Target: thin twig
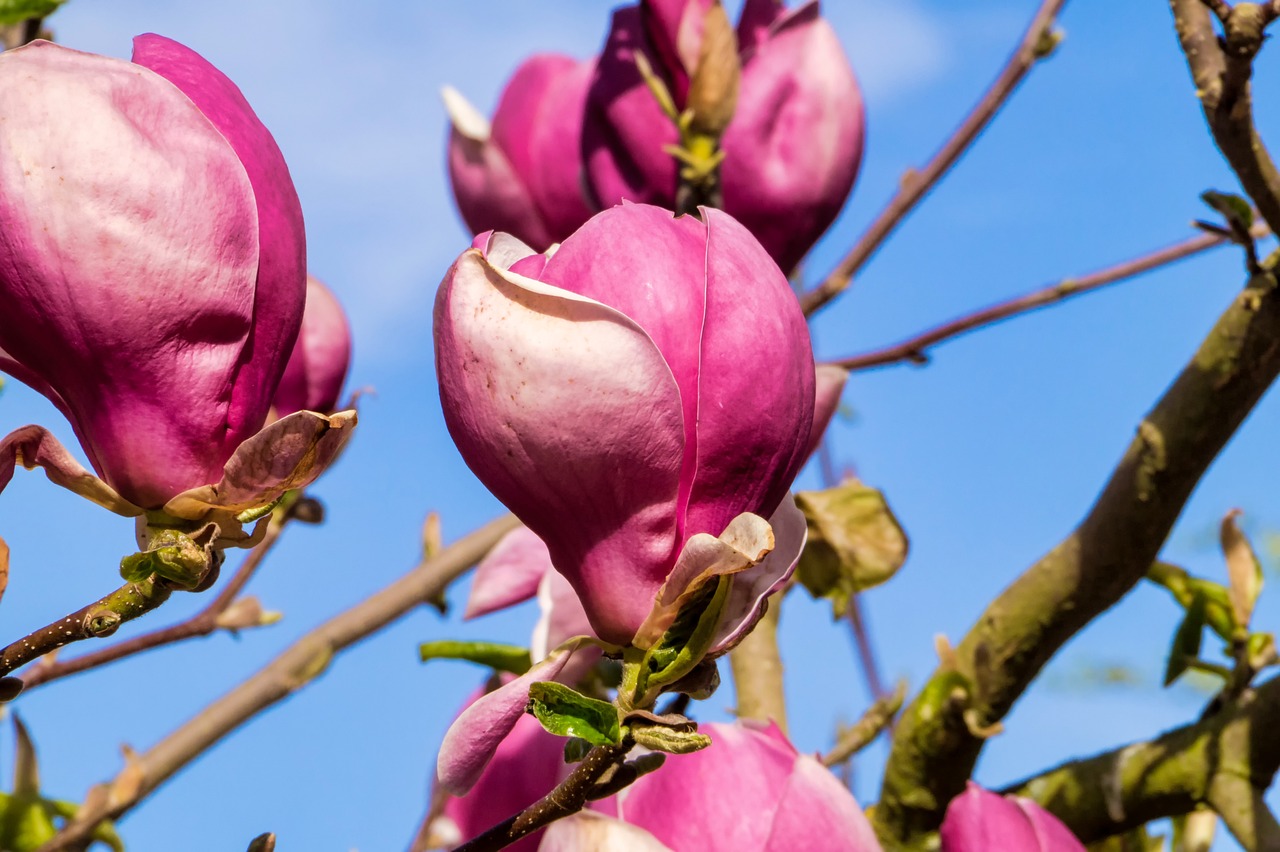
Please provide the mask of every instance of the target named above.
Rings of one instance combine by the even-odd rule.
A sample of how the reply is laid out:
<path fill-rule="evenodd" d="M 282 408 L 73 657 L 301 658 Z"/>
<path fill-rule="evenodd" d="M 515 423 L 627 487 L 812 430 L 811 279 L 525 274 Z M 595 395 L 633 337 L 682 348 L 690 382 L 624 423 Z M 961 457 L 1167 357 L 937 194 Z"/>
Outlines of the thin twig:
<path fill-rule="evenodd" d="M 39 665 L 23 678 L 25 692 L 59 679 L 112 663 L 130 656 L 195 637 L 206 636 L 219 629 L 218 619 L 232 604 L 261 564 L 280 536 L 288 516 L 283 521 L 271 523 L 263 539 L 245 558 L 236 573 L 210 604 L 186 621 L 146 633 L 101 650 L 70 659 L 50 660 Z"/>
<path fill-rule="evenodd" d="M 854 725 L 842 731 L 835 746 L 823 759 L 823 764 L 828 767 L 834 767 L 847 761 L 873 741 L 881 732 L 889 727 L 905 700 L 907 688 L 907 681 L 899 681 L 893 693 L 877 698 L 873 704 Z"/>
<path fill-rule="evenodd" d="M 850 251 L 822 284 L 804 294 L 800 300 L 806 315 L 814 313 L 848 288 L 854 277 L 896 228 L 960 158 L 1003 106 L 1033 66 L 1052 51 L 1055 42 L 1051 27 L 1067 0 L 1044 0 L 1015 50 L 996 79 L 965 119 L 922 170 L 909 172 L 904 178 L 896 194 L 862 235 Z"/>
<path fill-rule="evenodd" d="M 518 524 L 512 516 L 503 516 L 444 549 L 386 587 L 302 637 L 263 668 L 198 713 L 192 719 L 134 760 L 113 782 L 94 788 L 77 816 L 37 852 L 56 852 L 74 849 L 89 838 L 94 827 L 106 819 L 118 819 L 185 766 L 245 722 L 307 685 L 324 671 L 336 655 L 387 626 L 435 596 L 477 562 L 503 536 Z"/>
<path fill-rule="evenodd" d="M 955 319 L 893 345 L 837 360 L 833 362 L 852 371 L 867 370 L 904 362 L 920 365 L 928 363 L 927 349 L 940 343 L 980 329 L 1137 276 L 1152 270 L 1230 242 L 1227 237 L 1216 234 L 1201 234 L 1182 242 L 1134 259 L 1073 279 L 1065 279 L 1055 284 Z"/>

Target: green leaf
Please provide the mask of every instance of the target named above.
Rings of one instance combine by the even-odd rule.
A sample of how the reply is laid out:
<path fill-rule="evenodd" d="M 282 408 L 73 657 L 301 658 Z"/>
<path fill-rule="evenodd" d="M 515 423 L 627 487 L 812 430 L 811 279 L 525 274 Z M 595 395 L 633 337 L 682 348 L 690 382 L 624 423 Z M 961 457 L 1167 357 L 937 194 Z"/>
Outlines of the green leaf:
<path fill-rule="evenodd" d="M 1199 657 L 1203 630 L 1206 624 L 1206 598 L 1201 594 L 1196 594 L 1176 632 L 1167 662 L 1163 685 L 1167 687 L 1177 680 L 1192 664 Z"/>
<path fill-rule="evenodd" d="M 552 681 L 531 684 L 529 696 L 534 715 L 548 732 L 560 736 L 578 737 L 594 745 L 616 745 L 621 743 L 621 729 L 616 708 L 610 703 L 582 695 L 570 688 Z"/>
<path fill-rule="evenodd" d="M 1201 194 L 1200 198 L 1207 205 L 1222 215 L 1232 227 L 1234 232 L 1247 234 L 1253 223 L 1253 211 L 1248 201 L 1238 195 L 1210 190 Z"/>
<path fill-rule="evenodd" d="M 1166 588 L 1184 609 L 1190 606 L 1198 595 L 1205 598 L 1205 617 L 1207 625 L 1225 642 L 1232 642 L 1237 630 L 1228 590 L 1220 584 L 1199 578 L 1170 563 L 1156 562 L 1147 572 L 1147 579 Z"/>
<path fill-rule="evenodd" d="M 46 17 L 56 10 L 66 0 L 0 0 L 0 25 L 8 25 L 20 23 L 31 18 L 41 18 Z"/>
<path fill-rule="evenodd" d="M 435 659 L 457 659 L 476 663 L 499 671 L 513 673 L 518 675 L 526 673 L 532 665 L 529 650 L 518 646 L 489 642 L 474 642 L 447 640 L 422 643 L 419 647 L 420 658 L 423 663 Z"/>
<path fill-rule="evenodd" d="M 586 757 L 592 746 L 588 741 L 579 737 L 570 737 L 565 741 L 564 750 L 564 760 L 566 764 L 578 763 Z"/>
<path fill-rule="evenodd" d="M 815 598 L 831 599 L 834 617 L 842 617 L 853 594 L 888 581 L 905 562 L 908 551 L 908 540 L 881 492 L 851 478 L 837 487 L 822 491 L 797 493 L 796 503 L 806 517 L 808 525 L 808 541 L 797 567 L 797 577 Z"/>

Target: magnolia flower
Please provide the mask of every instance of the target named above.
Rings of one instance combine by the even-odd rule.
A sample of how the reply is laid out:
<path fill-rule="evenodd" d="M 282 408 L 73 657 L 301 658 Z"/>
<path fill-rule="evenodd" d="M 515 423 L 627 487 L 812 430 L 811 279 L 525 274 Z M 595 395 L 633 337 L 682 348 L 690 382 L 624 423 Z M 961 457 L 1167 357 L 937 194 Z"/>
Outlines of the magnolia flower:
<path fill-rule="evenodd" d="M 746 0 L 737 30 L 741 76 L 736 110 L 720 142 L 726 155 L 721 172 L 724 208 L 750 230 L 786 272 L 792 270 L 837 216 L 851 190 L 862 157 L 865 117 L 861 95 L 845 54 L 815 0 L 788 11 L 780 0 Z M 677 165 L 665 147 L 677 142 L 677 132 L 637 70 L 636 54 L 643 54 L 670 92 L 678 110 L 686 109 L 690 83 L 698 68 L 706 12 L 719 0 L 645 0 L 617 11 L 588 93 L 583 138 L 587 180 L 597 202 L 604 206 L 624 199 L 673 206 L 677 184 Z"/>
<path fill-rule="evenodd" d="M 491 124 L 457 91 L 447 86 L 442 93 L 451 123 L 448 157 L 449 174 L 461 217 L 473 234 L 494 230 L 507 231 L 526 243 L 543 249 L 566 238 L 593 214 L 584 193 L 580 150 L 584 102 L 593 64 L 558 55 L 535 55 L 518 68 L 504 90 Z"/>
<path fill-rule="evenodd" d="M 739 573 L 716 646 L 727 649 L 759 618 L 766 595 L 788 577 L 804 540 L 804 522 L 785 492 L 805 459 L 814 411 L 814 367 L 805 321 L 783 274 L 746 230 L 721 211 L 703 210 L 704 222 L 644 205 L 624 205 L 598 214 L 548 257 L 505 235 L 484 236 L 453 265 L 441 286 L 435 310 L 436 360 L 446 424 L 471 470 L 548 546 L 553 564 L 575 589 L 597 636 L 609 644 L 650 646 L 673 620 L 685 593 L 714 574 Z"/>
<path fill-rule="evenodd" d="M 1016 850 L 1020 852 L 1085 852 L 1085 847 L 1059 820 L 1032 800 L 1021 797 L 1005 797 L 969 782 L 966 791 L 952 800 L 947 809 L 941 831 L 941 852 L 994 852 L 998 850 Z"/>
<path fill-rule="evenodd" d="M 333 293 L 317 279 L 308 275 L 305 308 L 301 329 L 275 395 L 274 406 L 277 416 L 285 416 L 299 410 L 327 413 L 334 411 L 350 364 L 351 354 L 351 333 L 345 313 Z"/>
<path fill-rule="evenodd" d="M 127 516 L 158 509 L 178 518 L 201 518 L 214 511 L 232 518 L 312 479 L 349 433 L 355 415 L 323 417 L 303 412 L 261 429 L 299 329 L 305 293 L 303 221 L 296 193 L 277 145 L 232 82 L 196 53 L 156 34 L 135 38 L 133 63 L 84 53 L 39 41 L 0 56 L 0 228 L 0 368 L 45 394 L 69 419 L 100 480 L 81 468 L 42 428 L 26 426 L 0 441 L 0 488 L 9 481 L 14 463 L 44 466 L 49 477 Z"/>

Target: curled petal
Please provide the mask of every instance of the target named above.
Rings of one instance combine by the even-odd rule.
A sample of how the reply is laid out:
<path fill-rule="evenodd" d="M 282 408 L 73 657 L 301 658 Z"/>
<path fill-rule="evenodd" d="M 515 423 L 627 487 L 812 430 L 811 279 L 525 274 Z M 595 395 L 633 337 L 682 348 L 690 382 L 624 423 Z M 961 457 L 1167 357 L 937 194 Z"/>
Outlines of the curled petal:
<path fill-rule="evenodd" d="M 144 511 L 123 498 L 105 482 L 83 468 L 49 432 L 40 426 L 29 425 L 16 430 L 0 440 L 0 492 L 8 483 L 17 464 L 29 469 L 41 466 L 49 480 L 118 514 L 128 517 L 140 516 Z"/>
<path fill-rule="evenodd" d="M 437 780 L 443 789 L 456 796 L 465 795 L 477 782 L 499 746 L 524 714 L 531 684 L 555 679 L 576 653 L 590 643 L 584 637 L 560 647 L 526 673 L 478 699 L 463 711 L 446 732 L 437 762 Z"/>
<path fill-rule="evenodd" d="M 345 446 L 357 422 L 355 410 L 326 415 L 308 411 L 300 411 L 274 422 L 240 445 L 224 467 L 221 480 L 215 484 L 189 489 L 165 503 L 164 512 L 178 518 L 198 521 L 211 511 L 240 513 L 270 505 L 287 491 L 304 487 L 316 479 Z"/>
<path fill-rule="evenodd" d="M 547 574 L 554 571 L 546 544 L 526 527 L 520 526 L 503 537 L 480 562 L 476 569 L 463 619 L 470 619 L 518 604 L 533 597 Z M 567 635 L 579 635 L 583 631 Z"/>
<path fill-rule="evenodd" d="M 612 852 L 672 852 L 672 850 L 643 828 L 590 811 L 584 811 L 552 823 L 545 831 L 538 852 L 598 852 L 603 849 Z"/>
<path fill-rule="evenodd" d="M 679 393 L 670 370 L 649 336 L 628 317 L 594 300 L 493 267 L 476 249 L 461 255 L 441 286 L 435 308 L 436 362 L 446 424 L 472 470 L 549 547 L 553 563 L 575 587 L 599 637 L 614 644 L 626 644 L 649 608 L 647 603 L 664 578 L 676 540 L 676 510 L 684 432 Z"/>
<path fill-rule="evenodd" d="M 735 647 L 763 616 L 771 596 L 784 587 L 794 571 L 807 538 L 807 525 L 804 515 L 797 507 L 794 500 L 789 495 L 782 502 L 769 521 L 776 545 L 763 559 L 735 576 L 716 636 L 709 653 L 713 656 L 720 656 Z"/>
<path fill-rule="evenodd" d="M 640 648 L 648 648 L 658 641 L 675 620 L 681 609 L 711 578 L 743 572 L 760 563 L 775 546 L 774 534 L 767 521 L 746 512 L 736 518 L 718 539 L 702 532 L 687 541 L 673 569 L 654 600 L 651 611 L 630 643 Z"/>

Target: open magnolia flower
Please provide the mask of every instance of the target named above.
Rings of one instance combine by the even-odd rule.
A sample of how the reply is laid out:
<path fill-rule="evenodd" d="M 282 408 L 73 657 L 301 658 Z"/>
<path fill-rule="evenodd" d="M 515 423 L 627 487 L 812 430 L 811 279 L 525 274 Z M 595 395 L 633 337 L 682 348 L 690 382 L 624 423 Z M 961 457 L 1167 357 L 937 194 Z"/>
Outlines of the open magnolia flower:
<path fill-rule="evenodd" d="M 713 575 L 739 573 L 724 622 L 735 628 L 717 644 L 725 649 L 758 619 L 767 592 L 786 579 L 803 544 L 804 522 L 785 495 L 806 454 L 814 412 L 814 367 L 806 325 L 785 277 L 750 233 L 721 211 L 704 210 L 704 222 L 645 205 L 623 205 L 598 214 L 550 255 L 539 255 L 507 235 L 485 235 L 452 266 L 440 288 L 435 311 L 436 360 L 446 424 L 471 470 L 547 545 L 553 563 L 576 590 L 597 637 L 616 646 L 649 647 L 671 623 L 683 595 Z"/>
<path fill-rule="evenodd" d="M 305 293 L 305 242 L 299 201 L 279 149 L 234 84 L 195 52 L 158 35 L 135 38 L 132 62 L 83 53 L 41 41 L 0 55 L 0 149 L 0 316 L 0 368 L 43 393 L 68 417 L 98 477 L 85 472 L 41 427 L 27 426 L 0 441 L 0 489 L 16 464 L 44 467 L 50 478 L 124 515 L 142 515 L 176 526 L 213 519 L 223 540 L 241 538 L 240 524 L 284 493 L 311 481 L 346 440 L 355 421 L 354 412 L 328 416 L 302 411 L 262 428 L 301 323 Z"/>

